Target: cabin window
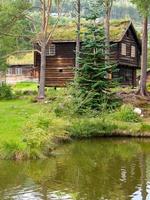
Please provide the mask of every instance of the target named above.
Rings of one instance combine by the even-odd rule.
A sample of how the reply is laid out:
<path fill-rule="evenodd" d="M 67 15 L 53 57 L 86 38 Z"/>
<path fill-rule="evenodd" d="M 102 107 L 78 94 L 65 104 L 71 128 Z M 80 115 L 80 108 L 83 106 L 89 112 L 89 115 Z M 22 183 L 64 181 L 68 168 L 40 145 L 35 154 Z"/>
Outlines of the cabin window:
<path fill-rule="evenodd" d="M 121 43 L 121 55 L 122 55 L 126 56 L 127 48 L 125 43 Z"/>
<path fill-rule="evenodd" d="M 13 69 L 12 68 L 8 68 L 7 73 L 7 75 L 12 75 L 13 73 Z"/>
<path fill-rule="evenodd" d="M 22 75 L 22 68 L 15 68 L 15 74 L 18 75 Z"/>
<path fill-rule="evenodd" d="M 46 55 L 49 56 L 55 56 L 56 54 L 56 48 L 55 44 L 51 44 L 51 46 L 50 44 L 46 50 Z"/>
<path fill-rule="evenodd" d="M 136 51 L 135 46 L 131 46 L 131 57 L 134 58 L 135 58 L 136 54 Z"/>

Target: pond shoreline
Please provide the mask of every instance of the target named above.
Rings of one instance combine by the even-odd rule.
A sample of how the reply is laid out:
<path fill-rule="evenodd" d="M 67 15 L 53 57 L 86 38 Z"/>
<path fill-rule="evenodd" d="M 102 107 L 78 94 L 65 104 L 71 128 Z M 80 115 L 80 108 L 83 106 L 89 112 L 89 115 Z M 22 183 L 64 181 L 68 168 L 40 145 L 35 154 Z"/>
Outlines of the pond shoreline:
<path fill-rule="evenodd" d="M 1 110 L 0 114 L 1 120 L 0 122 L 1 126 L 0 159 L 11 160 L 38 160 L 48 158 L 54 150 L 62 144 L 72 141 L 73 142 L 77 140 L 86 140 L 96 138 L 105 138 L 106 140 L 109 138 L 150 138 L 150 130 L 149 119 L 150 107 L 147 108 L 147 115 L 144 111 L 144 117 L 137 115 L 134 111 L 135 106 L 124 104 L 120 107 L 111 111 L 105 111 L 101 113 L 93 114 L 88 112 L 83 115 L 74 115 L 65 104 L 63 104 L 61 99 L 60 103 L 56 101 L 61 92 L 65 91 L 53 91 L 51 95 L 52 102 L 42 103 L 33 102 L 33 97 L 25 96 L 21 99 L 16 99 L 1 101 Z M 63 95 L 62 99 L 66 99 Z M 54 100 L 55 95 L 57 98 Z M 7 112 L 7 116 L 4 114 Z"/>
<path fill-rule="evenodd" d="M 61 148 L 61 146 L 77 142 L 78 141 L 84 141 L 93 140 L 95 139 L 100 141 L 102 139 L 108 141 L 106 140 L 113 139 L 132 139 L 130 140 L 135 139 L 148 139 L 146 140 L 150 139 L 150 134 L 149 132 L 139 133 L 140 132 L 134 133 L 130 133 L 126 131 L 120 131 L 116 132 L 117 131 L 109 133 L 104 133 L 100 135 L 96 135 L 96 134 L 92 136 L 86 137 L 81 137 L 68 136 L 68 135 L 65 137 L 58 137 L 56 136 L 53 142 L 53 148 L 49 149 L 50 150 L 49 155 L 44 157 L 38 158 L 30 158 L 26 157 L 25 152 L 18 151 L 14 152 L 13 156 L 11 155 L 7 155 L 7 157 L 2 157 L 0 154 L 0 160 L 6 160 L 23 161 L 37 160 L 50 159 L 52 156 L 53 158 L 54 153 L 57 149 Z M 11 157 L 8 158 L 8 156 L 9 156 Z"/>

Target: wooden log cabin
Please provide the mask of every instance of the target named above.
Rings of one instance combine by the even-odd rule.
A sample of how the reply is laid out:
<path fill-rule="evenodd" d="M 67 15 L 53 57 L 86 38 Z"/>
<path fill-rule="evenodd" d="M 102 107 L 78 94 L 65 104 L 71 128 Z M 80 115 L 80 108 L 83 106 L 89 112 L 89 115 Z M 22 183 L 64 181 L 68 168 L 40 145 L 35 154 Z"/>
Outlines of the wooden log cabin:
<path fill-rule="evenodd" d="M 10 55 L 7 59 L 8 69 L 7 68 L 6 79 L 6 83 L 10 84 L 14 84 L 18 82 L 29 81 L 37 82 L 38 80 L 38 72 L 39 72 L 38 68 L 35 68 L 34 65 L 34 51 L 26 50 L 28 51 L 22 51 L 16 52 Z"/>
<path fill-rule="evenodd" d="M 114 73 L 112 75 L 113 78 L 119 78 L 120 82 L 124 85 L 130 85 L 134 87 L 136 84 L 136 71 L 140 66 L 141 44 L 140 40 L 137 35 L 136 31 L 131 21 L 117 21 L 111 22 L 110 31 L 110 40 L 112 45 L 111 52 L 111 57 L 113 61 L 115 61 L 118 70 Z M 52 44 L 47 46 L 46 61 L 46 86 L 51 87 L 63 87 L 69 82 L 73 80 L 74 76 L 75 59 L 76 37 L 76 30 L 74 26 L 64 26 L 62 27 L 58 27 L 55 32 L 53 36 Z M 34 57 L 35 67 L 40 68 L 40 54 L 35 51 Z M 39 48 L 36 44 L 34 48 Z"/>

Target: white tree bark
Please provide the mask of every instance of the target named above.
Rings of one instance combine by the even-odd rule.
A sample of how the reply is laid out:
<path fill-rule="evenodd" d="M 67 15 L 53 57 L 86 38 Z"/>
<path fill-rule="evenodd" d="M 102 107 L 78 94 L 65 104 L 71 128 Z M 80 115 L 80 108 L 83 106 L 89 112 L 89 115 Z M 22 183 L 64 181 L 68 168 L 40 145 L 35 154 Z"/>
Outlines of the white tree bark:
<path fill-rule="evenodd" d="M 140 87 L 138 93 L 139 94 L 142 96 L 147 96 L 148 94 L 146 86 L 147 76 L 147 63 L 148 57 L 147 53 L 148 49 L 148 17 L 144 17 L 142 25 L 143 29 L 142 40 L 142 49 L 141 64 L 141 74 Z"/>

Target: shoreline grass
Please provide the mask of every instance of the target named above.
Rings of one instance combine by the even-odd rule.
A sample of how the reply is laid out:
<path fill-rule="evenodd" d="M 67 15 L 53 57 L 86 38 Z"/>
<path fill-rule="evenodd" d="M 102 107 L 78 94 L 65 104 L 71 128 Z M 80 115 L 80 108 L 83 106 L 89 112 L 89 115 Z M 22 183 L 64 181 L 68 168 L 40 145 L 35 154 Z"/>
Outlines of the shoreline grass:
<path fill-rule="evenodd" d="M 0 101 L 0 159 L 12 159 L 16 160 L 23 159 L 37 159 L 49 157 L 55 148 L 62 143 L 77 139 L 87 139 L 97 137 L 150 137 L 150 129 L 149 120 L 139 116 L 133 112 L 133 106 L 125 104 L 117 109 L 110 112 L 105 111 L 104 113 L 97 113 L 93 116 L 88 110 L 83 116 L 73 114 L 74 105 L 70 107 L 70 96 L 68 97 L 66 93 L 66 89 L 59 90 L 49 89 L 48 94 L 48 99 L 43 103 L 33 103 L 31 95 L 21 96 L 19 99 L 5 100 Z"/>
<path fill-rule="evenodd" d="M 42 104 L 42 106 L 38 104 L 34 103 L 31 103 L 30 100 L 26 99 L 15 99 L 13 100 L 6 100 L 0 101 L 0 143 L 6 141 L 11 141 L 9 140 L 16 141 L 20 141 L 21 139 L 21 131 L 22 127 L 24 124 L 30 117 L 32 115 L 39 112 L 42 107 L 44 107 Z"/>

